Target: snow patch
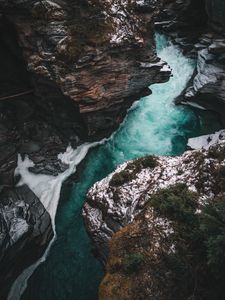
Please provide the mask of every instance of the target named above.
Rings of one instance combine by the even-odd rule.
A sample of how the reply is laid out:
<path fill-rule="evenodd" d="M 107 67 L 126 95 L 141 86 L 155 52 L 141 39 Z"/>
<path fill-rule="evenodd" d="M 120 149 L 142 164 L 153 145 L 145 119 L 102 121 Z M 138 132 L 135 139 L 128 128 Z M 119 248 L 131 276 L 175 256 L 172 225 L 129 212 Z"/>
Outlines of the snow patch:
<path fill-rule="evenodd" d="M 188 141 L 188 147 L 189 147 L 194 150 L 203 149 L 204 149 L 208 150 L 212 145 L 219 144 L 225 140 L 225 129 L 223 129 L 213 134 L 205 135 L 199 137 L 191 138 Z"/>

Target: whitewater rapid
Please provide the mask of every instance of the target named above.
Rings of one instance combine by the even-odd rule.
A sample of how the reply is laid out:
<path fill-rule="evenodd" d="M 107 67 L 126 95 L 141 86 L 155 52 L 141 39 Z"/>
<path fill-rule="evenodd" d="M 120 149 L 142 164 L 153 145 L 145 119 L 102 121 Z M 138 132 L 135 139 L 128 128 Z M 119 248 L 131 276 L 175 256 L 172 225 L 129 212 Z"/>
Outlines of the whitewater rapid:
<path fill-rule="evenodd" d="M 81 145 L 74 149 L 70 146 L 68 146 L 65 152 L 58 155 L 58 159 L 63 163 L 67 164 L 68 168 L 62 173 L 57 176 L 53 176 L 41 174 L 35 174 L 29 171 L 29 167 L 34 167 L 35 165 L 32 160 L 31 161 L 27 155 L 23 160 L 20 154 L 18 157 L 17 167 L 15 170 L 15 175 L 20 175 L 21 177 L 18 186 L 26 184 L 34 193 L 39 199 L 42 203 L 49 214 L 51 218 L 52 225 L 54 234 L 53 238 L 50 242 L 43 256 L 39 260 L 22 272 L 20 276 L 16 280 L 13 285 L 8 296 L 8 300 L 19 300 L 21 296 L 25 290 L 27 286 L 27 281 L 34 271 L 40 264 L 44 262 L 54 241 L 56 237 L 55 224 L 55 218 L 59 201 L 62 184 L 70 175 L 76 172 L 76 168 L 85 157 L 88 153 L 89 149 L 101 144 L 105 143 L 106 139 L 101 140 L 103 141 L 91 143 L 86 143 Z"/>

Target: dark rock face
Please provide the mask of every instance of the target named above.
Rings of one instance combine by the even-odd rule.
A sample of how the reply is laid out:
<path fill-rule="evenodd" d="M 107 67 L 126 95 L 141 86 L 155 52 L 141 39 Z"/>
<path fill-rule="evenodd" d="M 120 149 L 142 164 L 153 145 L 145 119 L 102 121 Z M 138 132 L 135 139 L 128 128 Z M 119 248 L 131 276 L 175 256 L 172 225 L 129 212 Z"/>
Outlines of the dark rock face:
<path fill-rule="evenodd" d="M 205 10 L 205 0 L 187 0 L 175 1 L 167 0 L 165 2 L 165 6 L 157 17 L 156 28 L 163 31 L 169 33 L 167 34 L 173 33 L 172 36 L 180 37 L 186 33 L 186 38 L 190 38 L 191 41 L 199 35 L 199 34 L 207 24 L 208 19 Z"/>
<path fill-rule="evenodd" d="M 22 271 L 42 256 L 49 242 L 53 238 L 53 233 L 50 216 L 49 215 L 39 200 L 27 186 L 22 186 L 12 189 L 4 188 L 0 194 L 0 227 L 1 231 L 0 238 L 0 267 L 1 271 L 0 278 L 1 285 L 0 294 L 0 299 L 5 299 L 13 282 Z"/>
<path fill-rule="evenodd" d="M 206 0 L 206 7 L 207 13 L 209 17 L 209 24 L 212 29 L 221 33 L 224 34 L 225 24 L 225 20 L 224 16 L 225 12 L 225 5 L 224 1 L 220 0 Z"/>
<path fill-rule="evenodd" d="M 183 49 L 184 54 L 197 59 L 197 67 L 194 75 L 187 88 L 177 100 L 177 103 L 184 103 L 191 104 L 194 102 L 204 108 L 218 112 L 221 117 L 221 122 L 225 125 L 225 95 L 224 91 L 225 83 L 225 66 L 224 62 L 225 46 L 225 39 L 224 35 L 225 21 L 224 16 L 225 10 L 224 1 L 219 0 L 215 1 L 211 0 L 203 1 L 168 1 L 165 8 L 159 16 L 159 20 L 156 25 L 158 29 L 170 35 L 173 42 Z"/>
<path fill-rule="evenodd" d="M 46 100 L 52 97 L 52 87 L 59 87 L 58 93 L 55 97 L 67 96 L 74 101 L 74 105 L 78 107 L 89 136 L 99 137 L 105 135 L 107 130 L 109 135 L 120 123 L 125 114 L 127 107 L 131 105 L 133 100 L 139 98 L 151 83 L 168 81 L 169 74 L 155 69 L 150 67 L 143 67 L 143 63 L 153 63 L 158 61 L 154 49 L 154 43 L 152 27 L 155 13 L 156 15 L 159 11 L 163 1 L 116 1 L 80 1 L 76 0 L 72 1 L 67 0 L 61 1 L 0 1 L 0 7 L 3 14 L 16 26 L 19 41 L 23 51 L 23 55 L 33 79 L 35 93 Z"/>
<path fill-rule="evenodd" d="M 80 137 L 85 135 L 79 115 L 78 109 L 68 97 L 64 97 L 64 101 L 58 96 L 59 90 L 55 88 L 47 89 L 51 93 L 47 101 L 43 98 L 34 95 L 30 78 L 30 73 L 26 70 L 26 66 L 23 60 L 22 54 L 16 39 L 16 33 L 11 23 L 4 19 L 0 19 L 0 38 L 1 42 L 0 51 L 0 63 L 2 67 L 2 71 L 0 74 L 0 94 L 3 99 L 0 102 L 0 148 L 1 152 L 0 157 L 0 185 L 14 185 L 14 171 L 17 161 L 17 153 L 28 154 L 31 159 L 35 162 L 36 166 L 35 172 L 41 172 L 47 174 L 55 175 L 64 170 L 66 166 L 61 165 L 57 158 L 58 153 L 65 150 L 70 142 L 74 148 L 79 142 Z M 22 91 L 22 95 L 10 98 L 10 95 L 19 95 Z"/>
<path fill-rule="evenodd" d="M 165 1 L 165 7 L 158 16 L 156 24 L 156 29 L 163 32 L 170 36 L 174 44 L 178 45 L 182 49 L 184 53 L 192 57 L 196 58 L 197 54 L 194 46 L 198 41 L 202 33 L 204 33 L 208 25 L 208 17 L 206 13 L 205 6 L 205 0 L 196 0 L 198 1 L 191 0 L 185 1 L 183 0 L 179 1 L 175 1 Z"/>
<path fill-rule="evenodd" d="M 221 36 L 217 34 L 209 33 L 211 34 L 203 34 L 200 38 L 197 44 L 194 45 L 195 50 L 197 53 L 197 66 L 196 71 L 194 75 L 187 88 L 180 97 L 177 98 L 177 103 L 187 103 L 195 102 L 204 108 L 215 111 L 220 115 L 223 126 L 225 123 L 224 119 L 225 115 L 225 66 L 224 62 L 225 46 L 225 39 Z"/>
<path fill-rule="evenodd" d="M 183 95 L 177 100 L 183 102 L 196 102 L 203 107 L 217 112 L 221 115 L 221 121 L 225 124 L 224 118 L 225 116 L 225 66 L 223 61 L 223 57 L 225 52 L 225 45 L 223 41 L 220 37 L 219 39 L 212 39 L 212 43 L 204 49 L 198 51 L 197 74 L 194 78 L 191 86 L 186 89 Z"/>

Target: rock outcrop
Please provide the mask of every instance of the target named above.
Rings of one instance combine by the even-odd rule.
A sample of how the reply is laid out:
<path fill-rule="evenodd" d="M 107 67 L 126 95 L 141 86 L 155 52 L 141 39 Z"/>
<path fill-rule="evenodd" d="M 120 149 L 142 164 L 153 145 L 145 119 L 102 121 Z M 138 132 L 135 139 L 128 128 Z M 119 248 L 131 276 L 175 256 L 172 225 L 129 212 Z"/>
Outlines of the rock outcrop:
<path fill-rule="evenodd" d="M 173 42 L 181 48 L 185 54 L 197 59 L 197 67 L 194 75 L 187 88 L 177 100 L 177 103 L 190 104 L 196 103 L 201 107 L 215 111 L 219 114 L 223 123 L 225 122 L 225 95 L 224 91 L 225 81 L 224 82 L 225 74 L 224 56 L 225 52 L 225 38 L 224 34 L 225 24 L 224 17 L 225 11 L 224 2 L 219 0 L 193 1 L 166 1 L 166 8 L 162 11 L 156 24 L 157 29 L 170 35 Z"/>
<path fill-rule="evenodd" d="M 50 217 L 42 204 L 33 192 L 25 185 L 23 186 L 12 189 L 3 188 L 0 195 L 0 265 L 1 272 L 0 277 L 1 286 L 0 293 L 0 298 L 5 300 L 13 282 L 22 271 L 36 261 L 41 256 L 42 256 L 53 236 L 53 232 Z"/>
<path fill-rule="evenodd" d="M 84 206 L 83 211 L 84 220 L 89 233 L 93 240 L 100 258 L 106 265 L 106 274 L 100 286 L 99 299 L 119 299 L 123 300 L 140 299 L 180 299 L 223 299 L 224 291 L 224 276 L 222 255 L 219 259 L 222 243 L 224 226 L 220 227 L 218 223 L 223 214 L 225 204 L 224 197 L 225 146 L 224 137 L 221 132 L 217 143 L 206 149 L 185 152 L 181 157 L 148 157 L 125 163 L 117 168 L 115 172 L 93 186 L 87 194 L 87 201 Z"/>
<path fill-rule="evenodd" d="M 149 157 L 126 163 L 118 167 L 115 172 L 93 186 L 87 194 L 87 200 L 83 209 L 83 215 L 87 229 L 95 245 L 97 254 L 102 262 L 106 265 L 106 274 L 100 286 L 100 299 L 130 299 L 155 299 L 159 300 L 180 299 L 224 299 L 224 266 L 223 254 L 224 232 L 223 219 L 225 193 L 224 186 L 225 155 L 224 132 L 220 131 L 214 136 L 207 136 L 191 140 L 188 145 L 198 151 L 189 151 L 178 157 Z M 168 0 L 158 17 L 155 28 L 171 36 L 172 42 L 178 45 L 183 50 L 185 54 L 197 60 L 196 70 L 188 86 L 177 100 L 177 104 L 187 104 L 218 112 L 223 123 L 225 119 L 224 66 L 225 41 L 224 34 L 224 1 L 205 0 L 173 1 Z"/>
<path fill-rule="evenodd" d="M 224 222 L 223 226 L 225 201 L 224 195 L 218 198 L 208 199 L 204 203 L 198 204 L 198 195 L 189 191 L 184 184 L 176 184 L 151 196 L 141 214 L 137 216 L 133 222 L 114 235 L 109 245 L 110 253 L 105 276 L 100 286 L 99 293 L 99 299 L 120 300 L 152 299 L 159 300 L 173 300 L 200 299 L 209 300 L 213 299 L 222 300 L 224 296 L 224 263 L 222 246 L 224 242 Z"/>
<path fill-rule="evenodd" d="M 165 63 L 159 61 L 155 53 L 152 27 L 155 15 L 159 12 L 163 1 L 89 1 L 85 0 L 63 1 L 0 1 L 0 8 L 2 13 L 16 28 L 20 45 L 29 71 L 36 94 L 47 101 L 53 97 L 52 93 L 53 87 L 58 87 L 58 96 L 55 89 L 54 97 L 61 97 L 66 102 L 65 95 L 73 100 L 80 113 L 88 135 L 98 137 L 111 133 L 121 122 L 132 102 L 148 92 L 148 86 L 152 83 L 168 81 L 169 72 L 160 71 Z"/>
<path fill-rule="evenodd" d="M 221 163 L 219 153 L 224 153 L 225 149 L 225 144 L 216 143 L 216 145 L 210 147 L 208 151 L 204 149 L 195 151 L 189 151 L 178 157 L 160 157 L 154 158 L 148 157 L 125 163 L 117 168 L 114 173 L 94 185 L 87 194 L 87 200 L 83 209 L 83 215 L 86 227 L 90 235 L 94 242 L 98 254 L 103 262 L 106 262 L 108 251 L 108 243 L 114 233 L 133 221 L 133 220 L 143 209 L 151 194 L 163 188 L 179 183 L 185 183 L 189 189 L 200 194 L 200 198 L 209 197 L 214 197 L 218 192 L 214 186 L 215 177 L 214 176 L 217 169 Z M 223 142 L 224 136 L 222 136 L 220 142 Z"/>
<path fill-rule="evenodd" d="M 197 45 L 195 46 L 201 49 L 198 52 L 197 66 L 196 75 L 193 79 L 189 86 L 184 92 L 182 96 L 177 99 L 177 103 L 188 103 L 195 102 L 202 107 L 211 110 L 216 111 L 220 115 L 223 126 L 225 123 L 225 67 L 224 61 L 225 49 L 225 38 L 212 34 L 205 34 Z"/>

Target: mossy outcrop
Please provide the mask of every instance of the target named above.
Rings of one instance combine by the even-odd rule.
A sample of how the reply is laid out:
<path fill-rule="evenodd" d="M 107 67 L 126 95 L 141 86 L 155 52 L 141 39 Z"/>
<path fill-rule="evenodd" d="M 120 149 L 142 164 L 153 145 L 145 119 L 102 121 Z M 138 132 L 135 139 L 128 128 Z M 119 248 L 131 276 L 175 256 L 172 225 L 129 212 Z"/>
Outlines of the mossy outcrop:
<path fill-rule="evenodd" d="M 225 277 L 224 268 L 225 264 L 224 255 L 225 231 L 224 218 L 225 200 L 224 196 L 213 199 L 208 199 L 203 203 L 198 202 L 198 194 L 189 190 L 185 184 L 177 184 L 161 190 L 151 196 L 142 212 L 135 218 L 133 222 L 114 235 L 109 244 L 109 258 L 106 269 L 106 274 L 100 286 L 99 295 L 100 300 L 108 299 L 133 300 L 143 299 L 168 300 L 176 299 L 183 300 L 189 299 L 220 300 L 224 299 L 224 283 Z"/>
<path fill-rule="evenodd" d="M 116 185 L 109 184 L 114 177 L 129 169 L 129 166 L 139 165 L 139 160 L 128 162 L 118 167 L 116 171 L 101 181 L 96 183 L 89 191 L 83 212 L 85 223 L 97 249 L 99 256 L 106 266 L 106 273 L 99 289 L 99 299 L 119 300 L 139 300 L 143 299 L 166 300 L 178 299 L 183 300 L 191 299 L 202 300 L 220 300 L 224 299 L 225 263 L 224 255 L 225 235 L 225 225 L 224 221 L 225 199 L 224 179 L 225 169 L 225 143 L 222 132 L 215 135 L 219 139 L 214 142 L 206 137 L 190 139 L 190 145 L 200 139 L 203 141 L 204 148 L 186 152 L 180 157 L 158 157 L 154 159 L 158 162 L 153 166 L 142 167 L 133 175 Z"/>
<path fill-rule="evenodd" d="M 134 172 L 130 166 L 139 165 L 140 160 L 125 163 L 117 168 L 114 172 L 93 186 L 87 194 L 87 200 L 83 209 L 83 214 L 86 227 L 93 241 L 101 260 L 106 263 L 109 249 L 108 244 L 114 233 L 118 232 L 131 223 L 143 210 L 151 197 L 161 189 L 165 189 L 176 184 L 185 184 L 192 195 L 194 195 L 196 210 L 199 203 L 205 203 L 206 198 L 212 200 L 224 195 L 224 169 L 225 147 L 224 141 L 221 134 L 221 139 L 215 144 L 206 149 L 185 152 L 182 156 L 174 157 L 160 157 L 154 158 L 155 163 L 148 166 L 142 166 Z M 180 201 L 182 194 L 178 189 L 172 194 L 177 195 Z M 169 208 L 169 201 L 166 205 L 165 210 Z M 172 199 L 177 200 L 169 195 L 167 199 Z M 174 210 L 171 206 L 171 214 Z M 158 199 L 153 202 L 157 203 Z"/>

